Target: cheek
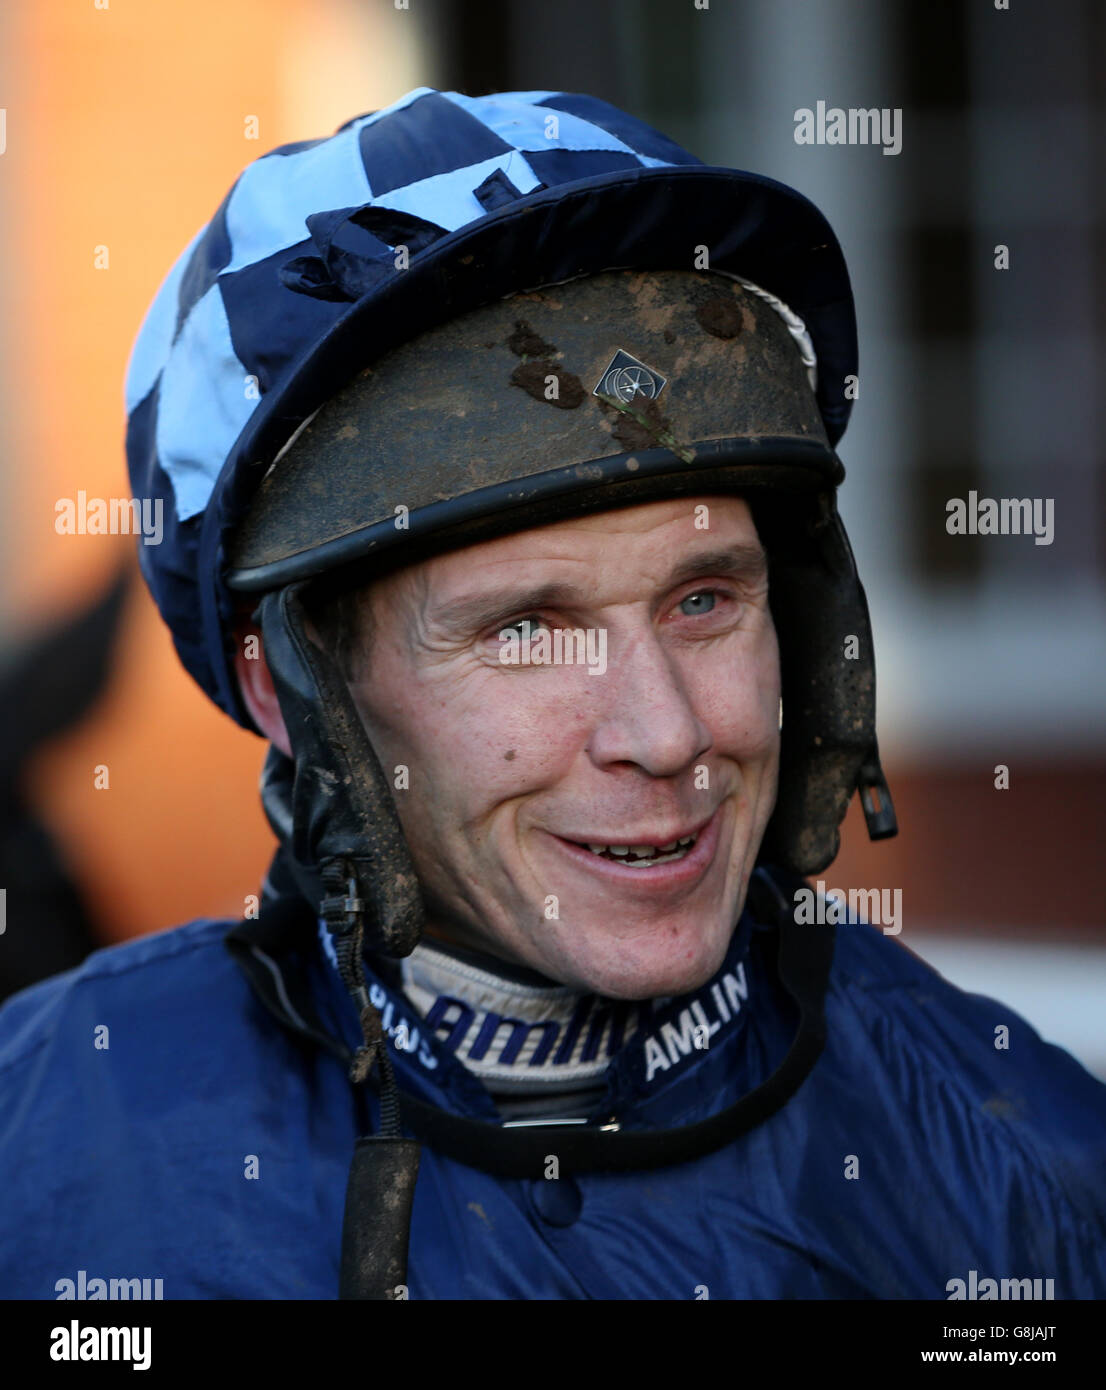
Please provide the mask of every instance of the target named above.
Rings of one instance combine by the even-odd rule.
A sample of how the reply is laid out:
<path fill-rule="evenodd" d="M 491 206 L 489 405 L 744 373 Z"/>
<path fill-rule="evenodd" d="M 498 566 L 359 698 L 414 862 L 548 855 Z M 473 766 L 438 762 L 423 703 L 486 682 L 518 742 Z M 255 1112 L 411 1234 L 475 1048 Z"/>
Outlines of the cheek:
<path fill-rule="evenodd" d="M 474 781 L 474 791 L 484 803 L 493 804 L 545 788 L 568 770 L 586 742 L 591 721 L 586 688 L 581 688 L 577 673 L 560 670 L 500 675 L 496 673 L 474 685 L 451 710 L 451 725 L 468 741 L 463 760 L 467 775 Z"/>
<path fill-rule="evenodd" d="M 357 702 L 387 774 L 393 764 L 404 763 L 411 769 L 407 813 L 418 811 L 418 819 L 440 819 L 447 807 L 463 807 L 465 820 L 512 798 L 544 788 L 569 765 L 585 741 L 589 715 L 586 708 L 587 688 L 580 692 L 564 671 L 503 675 L 491 670 L 465 680 L 387 680 L 382 670 L 371 694 Z"/>
<path fill-rule="evenodd" d="M 778 745 L 780 682 L 777 648 L 774 633 L 765 633 L 753 643 L 744 643 L 721 651 L 709 662 L 696 664 L 687 685 L 699 718 L 713 734 L 715 747 L 722 754 L 749 760 L 772 757 Z"/>

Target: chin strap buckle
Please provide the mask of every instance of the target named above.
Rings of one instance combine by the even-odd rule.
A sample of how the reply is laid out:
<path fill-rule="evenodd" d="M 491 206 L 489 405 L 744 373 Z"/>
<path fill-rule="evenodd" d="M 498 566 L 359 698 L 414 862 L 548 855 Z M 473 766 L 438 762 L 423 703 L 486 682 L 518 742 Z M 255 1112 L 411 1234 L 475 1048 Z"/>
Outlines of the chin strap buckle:
<path fill-rule="evenodd" d="M 345 866 L 338 864 L 329 864 L 324 867 L 322 878 L 327 892 L 320 902 L 320 912 L 332 934 L 337 937 L 344 937 L 360 926 L 365 904 L 359 893 L 359 884 L 355 875 Z"/>
<path fill-rule="evenodd" d="M 861 768 L 857 783 L 869 836 L 872 841 L 896 836 L 898 832 L 897 819 L 890 791 L 880 764 L 877 748 L 873 745 L 870 755 Z"/>

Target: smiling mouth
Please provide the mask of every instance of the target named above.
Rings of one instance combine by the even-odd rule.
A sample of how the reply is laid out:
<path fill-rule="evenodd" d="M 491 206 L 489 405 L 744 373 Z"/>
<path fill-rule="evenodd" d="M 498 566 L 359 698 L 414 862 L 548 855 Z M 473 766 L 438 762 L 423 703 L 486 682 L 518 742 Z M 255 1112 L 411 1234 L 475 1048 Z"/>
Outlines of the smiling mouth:
<path fill-rule="evenodd" d="M 646 868 L 678 861 L 690 855 L 713 824 L 717 813 L 718 809 L 706 820 L 687 833 L 675 836 L 667 842 L 660 842 L 659 834 L 650 836 L 647 842 L 634 843 L 630 836 L 623 842 L 605 842 L 563 837 L 564 842 L 579 850 L 590 852 L 594 857 L 628 867 Z"/>
<path fill-rule="evenodd" d="M 671 824 L 652 832 L 646 831 L 636 843 L 628 834 L 623 842 L 611 842 L 551 834 L 580 866 L 593 866 L 591 872 L 609 884 L 620 882 L 624 888 L 637 877 L 657 891 L 682 892 L 706 874 L 717 858 L 724 819 L 721 803 L 706 820 L 669 839 L 661 838 L 672 833 Z"/>
<path fill-rule="evenodd" d="M 615 861 L 630 867 L 642 867 L 677 861 L 683 858 L 693 849 L 698 837 L 697 832 L 661 846 L 637 845 L 607 845 L 596 843 L 581 844 L 581 848 L 586 848 L 597 857 Z"/>

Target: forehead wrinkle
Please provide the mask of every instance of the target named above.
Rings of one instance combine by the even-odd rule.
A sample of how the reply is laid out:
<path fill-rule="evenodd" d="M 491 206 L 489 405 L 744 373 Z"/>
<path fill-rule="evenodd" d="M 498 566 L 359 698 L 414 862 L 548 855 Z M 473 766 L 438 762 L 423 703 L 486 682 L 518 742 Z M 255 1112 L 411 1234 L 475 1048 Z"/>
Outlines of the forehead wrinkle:
<path fill-rule="evenodd" d="M 539 609 L 557 605 L 573 605 L 585 601 L 585 592 L 574 585 L 558 582 L 525 586 L 516 584 L 457 599 L 445 604 L 433 614 L 433 623 L 456 628 L 480 628 L 490 624 L 497 619 L 528 608 Z"/>
<path fill-rule="evenodd" d="M 754 581 L 765 578 L 767 571 L 767 553 L 758 541 L 750 542 L 739 542 L 715 547 L 683 557 L 672 567 L 667 582 L 668 587 L 701 574 L 720 574 L 739 579 Z"/>
<path fill-rule="evenodd" d="M 546 607 L 583 605 L 594 598 L 594 582 L 585 590 L 570 582 L 554 580 L 529 584 L 519 581 L 444 602 L 440 607 L 426 611 L 429 594 L 425 594 L 423 615 L 435 624 L 453 628 L 479 628 L 528 609 L 539 610 Z M 701 575 L 722 575 L 751 583 L 763 580 L 767 574 L 767 555 L 758 541 L 717 546 L 682 557 L 672 566 L 667 577 L 657 582 L 657 592 L 662 594 L 676 585 Z M 579 563 L 589 563 L 581 557 L 555 556 L 558 564 L 569 558 Z M 517 566 L 519 560 L 499 561 Z"/>
<path fill-rule="evenodd" d="M 386 626 L 395 631 L 394 626 L 385 622 L 388 610 L 397 606 L 408 614 L 411 622 L 402 622 L 398 625 L 401 643 L 410 651 L 416 647 L 426 627 L 426 613 L 430 589 L 429 577 L 426 565 L 412 565 L 369 584 L 367 592 L 371 621 L 376 629 L 384 630 Z"/>

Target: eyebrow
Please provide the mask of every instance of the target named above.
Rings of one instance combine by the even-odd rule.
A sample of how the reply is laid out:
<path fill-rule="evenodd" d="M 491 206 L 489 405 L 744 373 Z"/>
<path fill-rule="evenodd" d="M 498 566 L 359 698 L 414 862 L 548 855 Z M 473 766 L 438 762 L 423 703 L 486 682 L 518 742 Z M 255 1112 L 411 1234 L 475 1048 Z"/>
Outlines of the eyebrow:
<path fill-rule="evenodd" d="M 525 588 L 504 586 L 495 590 L 457 599 L 444 605 L 435 615 L 436 620 L 452 628 L 478 631 L 520 613 L 563 605 L 570 606 L 585 601 L 587 595 L 575 585 L 553 582 Z M 767 573 L 767 555 L 760 543 L 739 543 L 686 555 L 676 564 L 659 586 L 661 593 L 697 577 L 717 575 L 748 583 L 763 581 Z"/>

